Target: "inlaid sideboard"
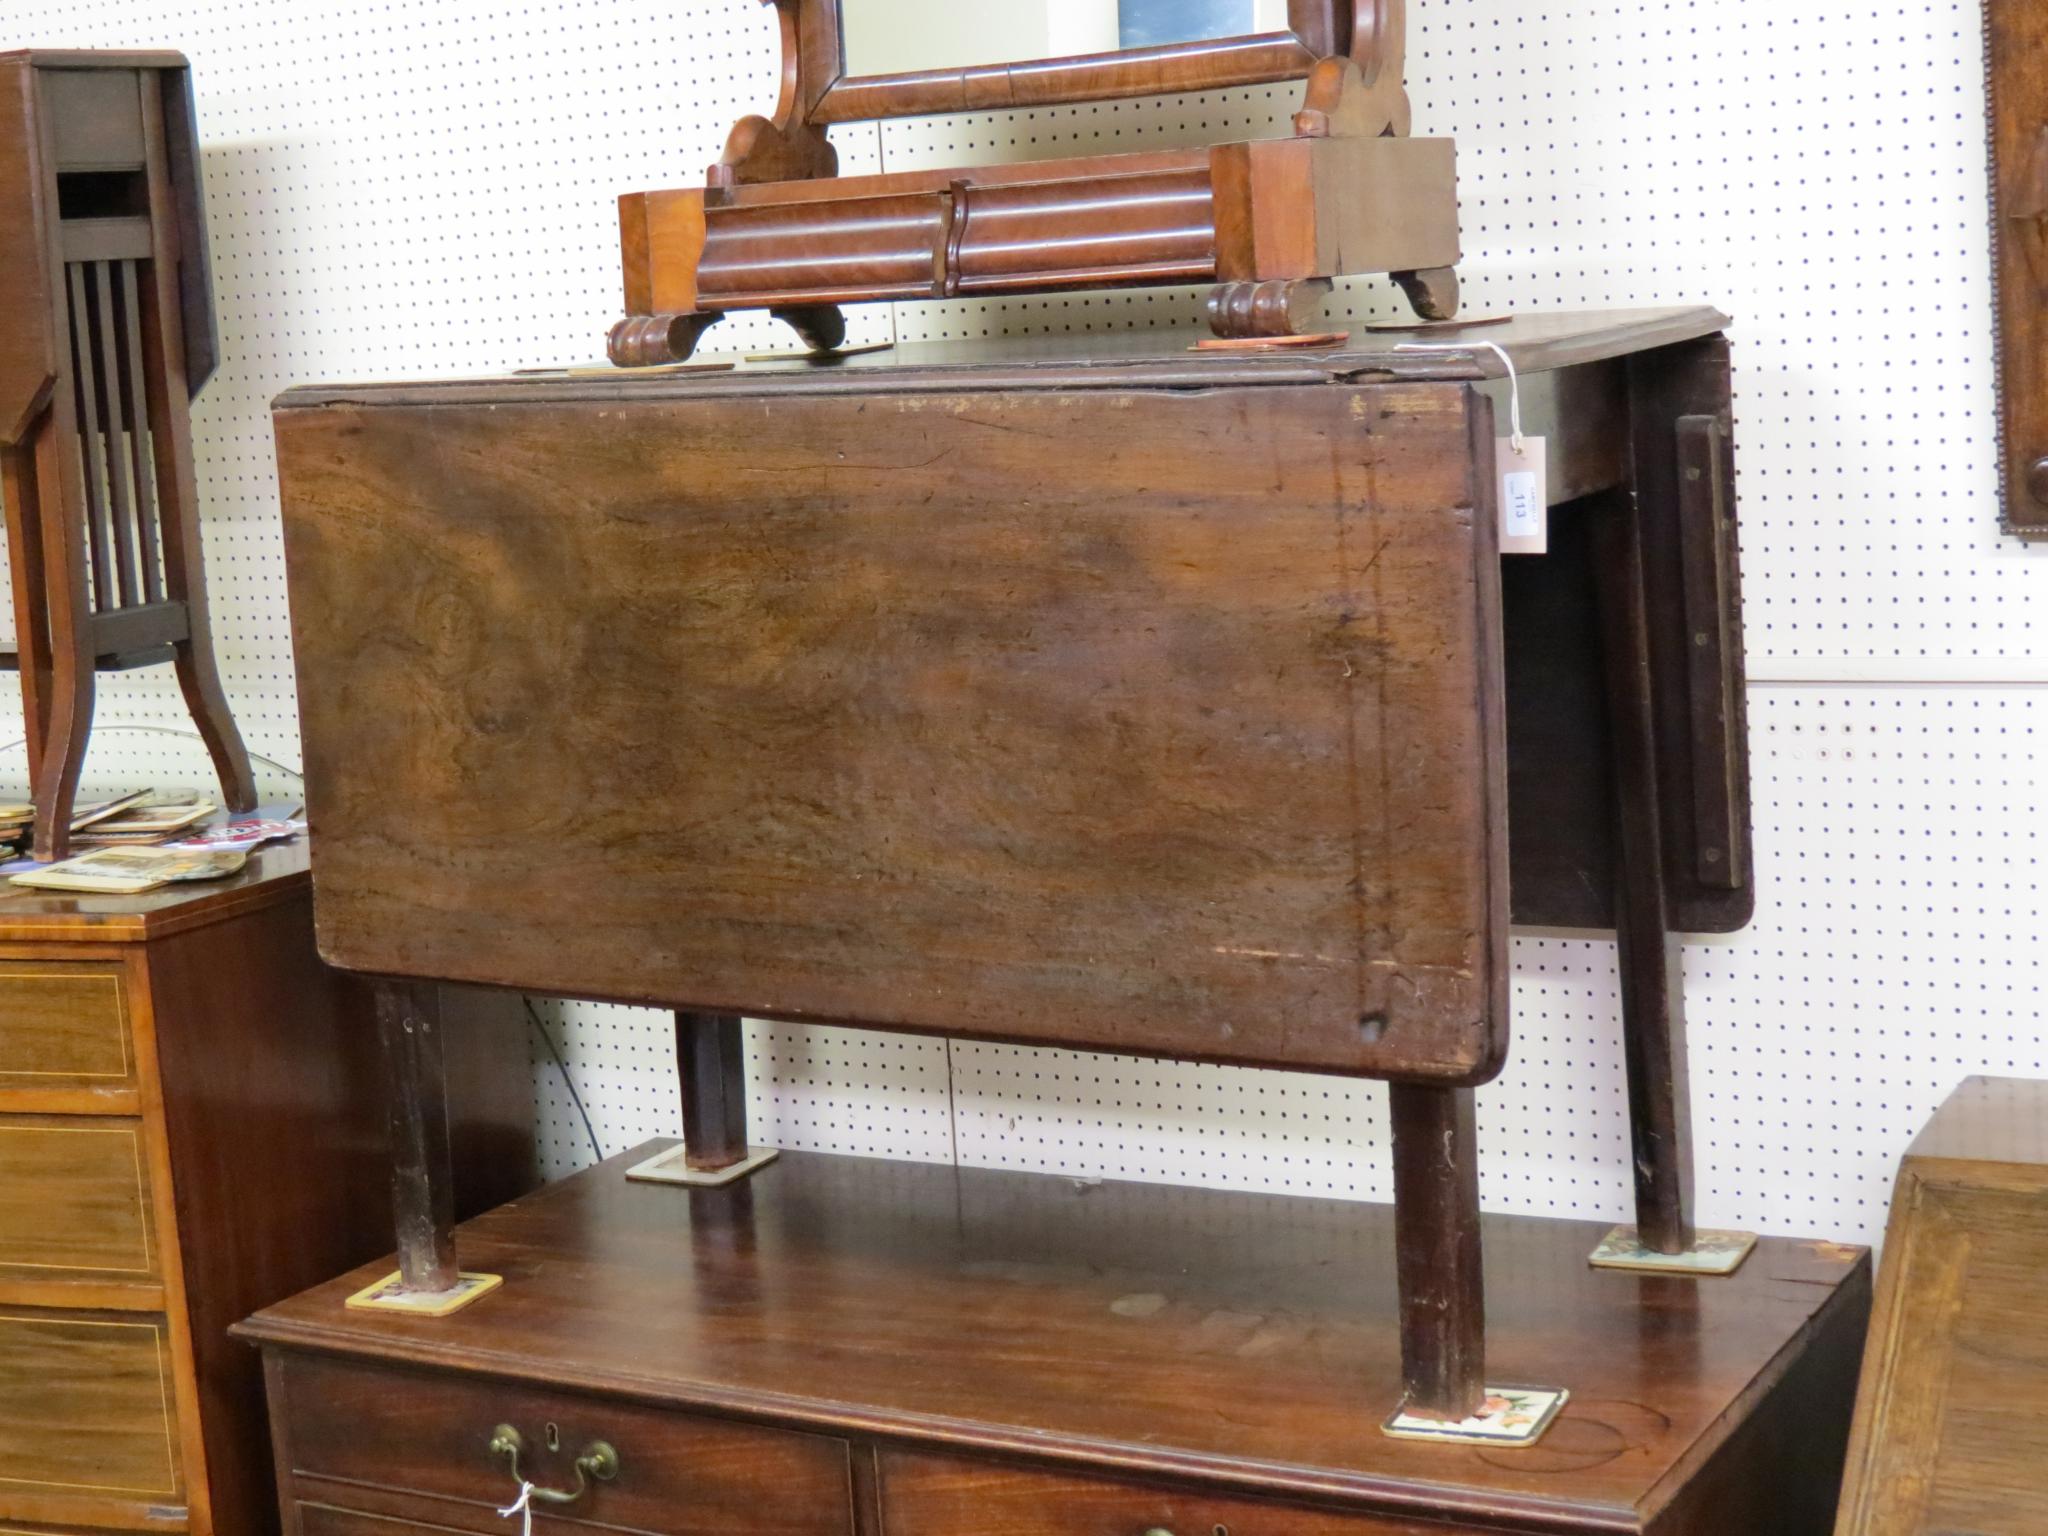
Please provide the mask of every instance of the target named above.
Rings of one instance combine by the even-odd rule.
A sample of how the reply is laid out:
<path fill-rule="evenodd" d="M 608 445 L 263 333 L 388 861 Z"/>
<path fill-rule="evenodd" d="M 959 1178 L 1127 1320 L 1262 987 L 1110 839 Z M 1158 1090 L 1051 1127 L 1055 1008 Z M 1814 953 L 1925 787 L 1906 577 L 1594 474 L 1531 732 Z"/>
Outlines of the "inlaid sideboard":
<path fill-rule="evenodd" d="M 323 965 L 314 952 L 306 849 L 301 845 L 264 849 L 232 880 L 121 897 L 60 895 L 0 883 L 0 1528 L 12 1532 L 134 1530 L 256 1536 L 276 1520 L 256 1361 L 225 1335 L 230 1323 L 378 1251 L 388 1239 L 384 1096 L 367 989 Z M 501 1001 L 450 993 L 454 1160 L 463 1168 L 464 1209 L 481 1210 L 533 1182 L 532 1105 L 526 1050 Z"/>

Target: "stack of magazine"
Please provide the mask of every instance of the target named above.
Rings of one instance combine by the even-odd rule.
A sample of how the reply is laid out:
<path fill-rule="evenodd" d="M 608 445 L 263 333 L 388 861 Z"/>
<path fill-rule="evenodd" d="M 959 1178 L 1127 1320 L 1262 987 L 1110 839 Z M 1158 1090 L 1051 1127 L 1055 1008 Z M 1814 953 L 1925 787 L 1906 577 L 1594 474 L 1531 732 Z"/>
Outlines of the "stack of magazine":
<path fill-rule="evenodd" d="M 12 884 L 36 889 L 112 895 L 139 894 L 169 883 L 222 878 L 243 869 L 249 849 L 272 838 L 294 835 L 304 824 L 288 820 L 242 821 L 220 829 L 201 826 L 219 807 L 189 792 L 159 793 L 146 790 L 80 807 L 73 820 L 73 845 L 90 850 L 60 862 L 29 868 L 11 875 Z M 5 838 L 9 814 L 21 813 L 14 841 L 24 843 L 29 835 L 30 806 L 0 805 L 0 838 Z"/>

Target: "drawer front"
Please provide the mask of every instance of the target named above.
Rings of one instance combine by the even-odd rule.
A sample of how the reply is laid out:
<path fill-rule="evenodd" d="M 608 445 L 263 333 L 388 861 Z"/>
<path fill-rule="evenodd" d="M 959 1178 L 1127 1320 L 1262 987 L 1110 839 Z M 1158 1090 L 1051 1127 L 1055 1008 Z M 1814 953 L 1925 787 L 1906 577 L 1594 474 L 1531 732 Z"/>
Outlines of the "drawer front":
<path fill-rule="evenodd" d="M 575 1459 L 599 1440 L 616 1449 L 619 1471 L 570 1505 L 535 1505 L 536 1511 L 561 1519 L 680 1536 L 846 1536 L 853 1529 L 849 1448 L 843 1440 L 495 1382 L 393 1370 L 310 1356 L 288 1356 L 281 1373 L 294 1474 L 401 1490 L 493 1508 L 510 1503 L 517 1491 L 508 1463 L 487 1448 L 497 1425 L 513 1425 L 528 1448 L 519 1470 L 541 1487 L 567 1491 L 576 1484 Z"/>
<path fill-rule="evenodd" d="M 104 1318 L 19 1310 L 0 1314 L 0 1518 L 7 1514 L 12 1495 L 173 1501 L 179 1490 L 168 1331 L 162 1318 Z"/>
<path fill-rule="evenodd" d="M 0 963 L 0 1090 L 119 1086 L 134 1080 L 127 1014 L 126 976 L 119 962 L 77 963 L 14 961 Z"/>
<path fill-rule="evenodd" d="M 142 1148 L 142 1126 L 138 1120 L 0 1116 L 0 1271 L 29 1279 L 143 1279 L 157 1272 L 148 1180 Z"/>
<path fill-rule="evenodd" d="M 295 1530 L 287 1536 L 430 1536 L 460 1529 L 426 1521 L 363 1513 L 323 1504 L 303 1502 L 295 1505 Z"/>
<path fill-rule="evenodd" d="M 1455 1536 L 1478 1528 L 1335 1513 L 1257 1500 L 1214 1496 L 1120 1481 L 1025 1470 L 1007 1465 L 909 1453 L 884 1453 L 881 1462 L 883 1524 L 888 1536 Z"/>

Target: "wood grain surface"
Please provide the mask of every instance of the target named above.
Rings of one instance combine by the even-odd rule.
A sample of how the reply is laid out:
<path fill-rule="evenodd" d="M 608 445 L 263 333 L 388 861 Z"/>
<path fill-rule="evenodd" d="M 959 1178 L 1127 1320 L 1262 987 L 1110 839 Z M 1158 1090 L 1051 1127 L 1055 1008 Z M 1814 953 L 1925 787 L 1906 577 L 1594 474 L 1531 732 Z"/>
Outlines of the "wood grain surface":
<path fill-rule="evenodd" d="M 0 1115 L 0 1272 L 14 1271 L 16 1280 L 92 1277 L 136 1279 L 151 1275 L 158 1267 L 151 1237 L 150 1194 L 139 1124 L 132 1120 Z"/>
<path fill-rule="evenodd" d="M 0 1403 L 0 1511 L 12 1508 L 17 1495 L 149 1497 L 175 1505 L 182 1486 L 171 1402 L 171 1359 L 166 1325 L 162 1318 L 57 1316 L 6 1309 L 0 1312 Z"/>
<path fill-rule="evenodd" d="M 247 1313 L 376 1253 L 390 1233 L 377 1042 L 365 988 L 321 965 L 314 949 L 304 846 L 267 848 L 232 880 L 124 897 L 67 897 L 0 885 L 0 1531 L 134 1530 L 261 1536 L 277 1519 L 256 1356 L 225 1333 Z M 448 991 L 449 1065 L 458 1189 L 467 1211 L 498 1203 L 530 1187 L 532 1099 L 518 1000 Z"/>
<path fill-rule="evenodd" d="M 119 963 L 0 958 L 0 1087 L 23 1089 L 119 1085 L 133 1080 L 125 970 Z"/>
<path fill-rule="evenodd" d="M 509 1502 L 519 1491 L 508 1462 L 487 1449 L 497 1425 L 511 1424 L 525 1444 L 519 1473 L 552 1492 L 576 1488 L 575 1459 L 600 1440 L 617 1450 L 619 1475 L 590 1489 L 576 1504 L 542 1512 L 668 1536 L 844 1536 L 851 1523 L 849 1448 L 845 1440 L 479 1381 L 394 1373 L 349 1362 L 295 1356 L 281 1373 L 282 1411 L 292 1424 L 290 1468 L 297 1474 L 343 1483 L 389 1485 L 402 1468 L 409 1486 L 429 1496 L 487 1506 Z"/>
<path fill-rule="evenodd" d="M 1877 1304 L 1858 1402 L 1838 1536 L 2031 1536 L 2048 1526 L 2048 1316 L 2041 1277 L 2048 1272 L 2048 1082 L 1979 1078 L 1965 1080 L 1916 1139 L 1903 1161 L 1892 1204 Z"/>
<path fill-rule="evenodd" d="M 651 1144 L 469 1222 L 459 1230 L 465 1265 L 505 1275 L 503 1289 L 446 1320 L 346 1312 L 341 1298 L 390 1268 L 386 1259 L 266 1311 L 244 1327 L 289 1374 L 308 1351 L 390 1379 L 388 1394 L 349 1393 L 380 1446 L 379 1504 L 330 1479 L 319 1499 L 425 1519 L 406 1489 L 475 1501 L 424 1406 L 481 1385 L 480 1403 L 552 1394 L 569 1449 L 652 1406 L 975 1461 L 1048 1476 L 1125 1479 L 1217 1499 L 1277 1498 L 1391 1522 L 1433 1519 L 1508 1531 L 1649 1531 L 1661 1536 L 1817 1536 L 1832 1505 L 1869 1295 L 1865 1251 L 1767 1236 L 1737 1275 L 1714 1283 L 1589 1268 L 1599 1224 L 1486 1216 L 1492 1380 L 1565 1385 L 1575 1395 L 1540 1446 L 1516 1452 L 1391 1440 L 1377 1426 L 1401 1394 L 1392 1214 L 1388 1206 L 789 1153 L 736 1186 L 694 1192 L 624 1180 Z M 1021 1536 L 1039 1536 L 1029 1492 L 992 1502 Z M 292 1441 L 304 1417 L 339 1423 L 317 1391 L 282 1410 Z M 419 1455 L 368 1416 L 418 1424 Z M 313 1470 L 340 1453 L 294 1446 L 293 1464 Z M 1112 1491 L 1073 1508 L 1138 1512 Z"/>
<path fill-rule="evenodd" d="M 629 411 L 596 402 L 281 412 L 277 420 L 324 954 L 344 967 L 764 1017 L 832 1020 L 1117 1050 L 1453 1081 L 1490 1077 L 1505 1048 L 1504 804 L 1494 530 L 1475 445 L 1491 416 L 1461 385 L 1313 389 L 656 399 Z"/>
<path fill-rule="evenodd" d="M 1210 1536 L 1219 1528 L 1232 1536 L 1464 1536 L 1480 1527 L 1382 1519 L 1115 1480 L 1023 1471 L 1001 1463 L 888 1451 L 879 1458 L 882 1523 L 891 1536 L 1126 1536 L 1165 1531 L 1168 1536 Z"/>

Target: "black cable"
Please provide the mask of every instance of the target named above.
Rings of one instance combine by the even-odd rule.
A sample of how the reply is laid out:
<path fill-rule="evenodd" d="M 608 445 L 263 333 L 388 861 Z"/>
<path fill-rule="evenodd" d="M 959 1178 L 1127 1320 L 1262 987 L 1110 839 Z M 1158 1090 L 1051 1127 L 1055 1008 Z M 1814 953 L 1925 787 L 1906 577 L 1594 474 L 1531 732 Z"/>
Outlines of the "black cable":
<path fill-rule="evenodd" d="M 600 1162 L 604 1161 L 604 1153 L 587 1110 L 566 1065 L 563 1055 L 535 1008 L 531 998 L 522 997 L 522 1001 L 533 1028 L 540 1034 L 582 1120 L 596 1160 Z"/>
<path fill-rule="evenodd" d="M 203 742 L 204 738 L 196 731 L 150 725 L 102 723 L 92 726 L 93 731 L 102 733 L 117 732 L 146 733 L 164 735 Z M 304 784 L 303 771 L 253 751 L 244 748 L 250 758 L 288 775 Z M 26 746 L 26 737 L 0 746 L 0 751 L 9 751 Z"/>

